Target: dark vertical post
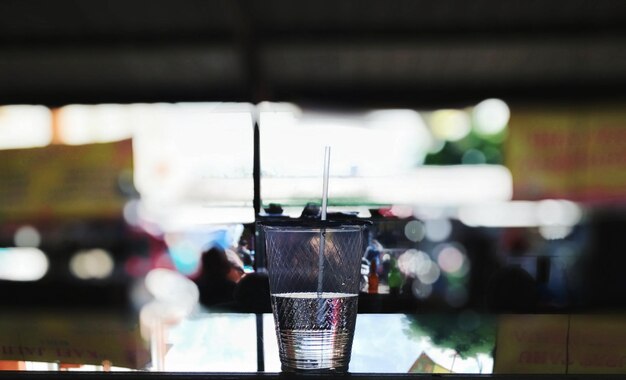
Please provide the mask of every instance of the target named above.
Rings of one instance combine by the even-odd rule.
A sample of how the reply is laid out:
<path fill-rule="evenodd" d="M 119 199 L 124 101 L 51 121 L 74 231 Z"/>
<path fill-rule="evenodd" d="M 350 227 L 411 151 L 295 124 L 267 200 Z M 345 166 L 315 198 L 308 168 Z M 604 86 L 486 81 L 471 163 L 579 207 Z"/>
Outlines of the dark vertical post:
<path fill-rule="evenodd" d="M 264 342 L 263 335 L 263 315 L 264 314 L 260 313 L 255 314 L 256 320 L 257 352 L 257 371 L 261 372 L 265 371 L 264 364 L 264 353 L 263 340 Z"/>
<path fill-rule="evenodd" d="M 253 105 L 254 140 L 253 165 L 253 184 L 254 188 L 253 205 L 256 220 L 261 210 L 261 197 L 260 145 L 259 132 L 259 120 L 256 107 L 259 102 L 265 100 L 263 94 L 263 83 L 260 66 L 259 51 L 257 37 L 255 33 L 252 12 L 253 3 L 249 0 L 237 0 L 239 15 L 235 32 L 240 48 L 240 58 L 245 77 L 249 100 Z M 256 314 L 257 367 L 257 371 L 261 372 L 265 370 L 264 362 L 263 331 L 263 314 Z M 254 237 L 255 265 L 256 270 L 263 269 L 265 265 L 263 245 L 255 224 L 253 224 L 252 231 Z"/>
<path fill-rule="evenodd" d="M 253 180 L 254 188 L 253 199 L 253 203 L 255 218 L 260 214 L 262 204 L 261 199 L 261 176 L 260 153 L 260 135 L 258 122 L 259 121 L 255 120 L 254 125 L 254 142 L 253 165 Z M 255 250 L 257 247 L 255 243 Z"/>

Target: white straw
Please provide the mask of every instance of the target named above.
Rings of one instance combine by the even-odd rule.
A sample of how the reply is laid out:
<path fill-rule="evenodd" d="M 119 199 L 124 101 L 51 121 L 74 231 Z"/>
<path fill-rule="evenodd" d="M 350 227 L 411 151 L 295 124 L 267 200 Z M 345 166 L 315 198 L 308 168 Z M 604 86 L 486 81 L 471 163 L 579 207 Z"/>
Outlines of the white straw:
<path fill-rule="evenodd" d="M 330 146 L 326 146 L 325 149 L 324 170 L 323 181 L 323 192 L 322 201 L 321 216 L 321 220 L 326 220 L 327 212 L 328 190 L 329 177 L 330 157 Z"/>
<path fill-rule="evenodd" d="M 323 181 L 323 191 L 321 213 L 321 220 L 326 221 L 327 211 L 328 190 L 330 157 L 330 146 L 326 146 L 325 149 L 324 172 Z M 320 233 L 319 262 L 318 265 L 318 298 L 321 297 L 323 290 L 323 281 L 324 261 L 325 239 L 325 228 L 322 226 Z"/>

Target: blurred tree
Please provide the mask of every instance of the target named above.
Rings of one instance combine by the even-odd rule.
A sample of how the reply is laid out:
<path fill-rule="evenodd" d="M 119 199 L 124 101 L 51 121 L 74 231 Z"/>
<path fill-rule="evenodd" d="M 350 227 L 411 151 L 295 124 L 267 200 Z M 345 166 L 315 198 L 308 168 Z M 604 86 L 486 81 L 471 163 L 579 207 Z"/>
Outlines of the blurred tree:
<path fill-rule="evenodd" d="M 429 337 L 433 344 L 441 348 L 448 348 L 454 350 L 458 356 L 464 359 L 476 357 L 478 353 L 491 354 L 495 346 L 496 324 L 494 317 L 465 311 L 459 314 L 433 315 L 411 315 L 406 318 L 407 324 L 405 332 L 411 339 L 419 339 L 424 336 Z"/>

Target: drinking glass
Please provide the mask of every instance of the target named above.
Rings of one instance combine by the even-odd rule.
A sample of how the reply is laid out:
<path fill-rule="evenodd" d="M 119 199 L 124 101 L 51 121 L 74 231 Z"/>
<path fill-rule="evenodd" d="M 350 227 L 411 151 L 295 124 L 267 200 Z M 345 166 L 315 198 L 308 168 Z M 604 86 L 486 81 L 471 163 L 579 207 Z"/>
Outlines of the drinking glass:
<path fill-rule="evenodd" d="M 260 230 L 264 236 L 273 313 L 279 348 L 279 354 L 283 371 L 298 372 L 347 372 L 349 364 L 356 320 L 360 275 L 361 259 L 367 244 L 367 222 L 362 220 L 350 221 L 335 221 L 282 220 L 259 222 Z"/>

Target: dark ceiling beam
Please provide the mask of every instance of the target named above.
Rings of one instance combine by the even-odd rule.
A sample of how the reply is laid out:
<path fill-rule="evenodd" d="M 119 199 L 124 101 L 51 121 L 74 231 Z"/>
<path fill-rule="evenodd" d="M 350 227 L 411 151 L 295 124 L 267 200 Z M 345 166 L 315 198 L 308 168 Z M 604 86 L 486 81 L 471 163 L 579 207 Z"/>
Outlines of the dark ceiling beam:
<path fill-rule="evenodd" d="M 20 48 L 3 49 L 0 58 L 0 103 L 22 102 L 54 104 L 74 102 L 127 102 L 189 100 L 201 100 L 246 99 L 247 86 L 242 76 L 241 62 L 235 49 L 229 45 L 187 44 L 177 44 L 143 47 L 129 47 L 119 46 L 63 47 L 59 46 L 38 49 Z"/>
<path fill-rule="evenodd" d="M 586 98 L 616 97 L 626 88 L 626 0 L 478 0 L 466 2 L 455 0 L 318 0 L 314 2 L 232 0 L 0 0 L 0 103 L 130 102 L 216 100 L 231 101 L 293 100 L 334 103 L 402 103 L 437 98 L 450 101 L 492 94 L 514 94 L 522 98 L 576 96 Z"/>

